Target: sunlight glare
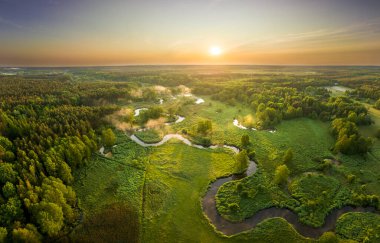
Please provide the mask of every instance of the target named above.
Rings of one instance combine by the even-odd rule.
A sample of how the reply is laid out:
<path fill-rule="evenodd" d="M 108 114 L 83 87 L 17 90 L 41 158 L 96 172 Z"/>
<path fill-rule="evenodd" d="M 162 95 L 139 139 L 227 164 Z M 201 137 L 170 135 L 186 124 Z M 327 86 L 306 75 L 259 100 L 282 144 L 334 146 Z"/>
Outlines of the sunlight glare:
<path fill-rule="evenodd" d="M 213 47 L 210 47 L 209 51 L 210 55 L 214 56 L 218 56 L 222 54 L 222 51 L 220 47 L 216 46 L 211 46 Z"/>

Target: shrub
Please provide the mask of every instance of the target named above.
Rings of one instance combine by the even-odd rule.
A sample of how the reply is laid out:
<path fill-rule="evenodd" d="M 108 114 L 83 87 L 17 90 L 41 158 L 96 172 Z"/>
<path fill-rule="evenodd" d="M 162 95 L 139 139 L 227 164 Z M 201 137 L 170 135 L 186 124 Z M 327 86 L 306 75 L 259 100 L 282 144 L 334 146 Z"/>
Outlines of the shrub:
<path fill-rule="evenodd" d="M 244 198 L 248 198 L 249 197 L 249 193 L 247 191 L 243 191 L 241 194 L 242 197 Z"/>
<path fill-rule="evenodd" d="M 352 174 L 349 174 L 347 177 L 348 182 L 350 183 L 354 182 L 354 181 L 356 178 L 356 176 Z"/>
<path fill-rule="evenodd" d="M 237 183 L 236 188 L 238 192 L 241 192 L 243 188 L 243 187 L 242 183 Z"/>
<path fill-rule="evenodd" d="M 228 206 L 231 211 L 238 211 L 240 208 L 238 204 L 236 203 L 232 203 L 228 205 Z"/>
<path fill-rule="evenodd" d="M 112 129 L 109 128 L 105 130 L 102 133 L 102 140 L 105 145 L 105 146 L 110 147 L 114 145 L 116 140 L 116 137 L 112 130 Z"/>
<path fill-rule="evenodd" d="M 319 238 L 319 242 L 324 243 L 337 243 L 339 242 L 336 235 L 332 232 L 326 232 Z"/>
<path fill-rule="evenodd" d="M 274 177 L 274 181 L 276 184 L 280 184 L 286 182 L 288 178 L 290 172 L 287 166 L 285 165 L 281 165 L 276 168 Z"/>
<path fill-rule="evenodd" d="M 5 240 L 7 236 L 7 229 L 3 227 L 0 227 L 0 242 L 5 242 Z"/>

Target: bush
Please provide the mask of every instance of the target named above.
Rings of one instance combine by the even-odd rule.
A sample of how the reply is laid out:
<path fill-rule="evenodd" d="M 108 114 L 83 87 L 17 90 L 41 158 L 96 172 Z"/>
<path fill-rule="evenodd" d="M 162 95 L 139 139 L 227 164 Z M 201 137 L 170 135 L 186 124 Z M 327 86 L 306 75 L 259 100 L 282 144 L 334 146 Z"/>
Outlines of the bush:
<path fill-rule="evenodd" d="M 241 194 L 242 197 L 244 198 L 248 198 L 249 197 L 249 193 L 247 191 L 243 191 Z"/>
<path fill-rule="evenodd" d="M 211 140 L 212 139 L 206 138 L 205 137 L 200 139 L 200 144 L 203 146 L 208 147 L 212 145 Z"/>
<path fill-rule="evenodd" d="M 336 235 L 332 232 L 326 232 L 319 238 L 319 242 L 324 243 L 337 243 L 339 242 Z"/>
<path fill-rule="evenodd" d="M 241 145 L 243 148 L 247 148 L 250 144 L 250 140 L 248 135 L 243 135 L 241 138 Z"/>
<path fill-rule="evenodd" d="M 250 151 L 248 155 L 248 156 L 250 160 L 254 160 L 256 156 L 256 152 L 254 151 Z"/>
<path fill-rule="evenodd" d="M 380 232 L 380 216 L 376 214 L 372 213 L 349 212 L 343 215 L 338 219 L 336 229 L 336 234 L 340 236 L 343 239 L 349 239 L 354 240 L 360 242 L 380 242 L 380 236 L 378 232 Z"/>
<path fill-rule="evenodd" d="M 351 174 L 347 176 L 347 179 L 349 183 L 355 182 L 354 181 L 356 178 L 356 176 L 352 174 Z"/>
<path fill-rule="evenodd" d="M 7 229 L 3 227 L 0 227 L 0 242 L 5 242 L 5 240 L 7 236 Z"/>
<path fill-rule="evenodd" d="M 245 150 L 243 150 L 236 155 L 236 159 L 238 167 L 239 172 L 244 172 L 245 170 L 248 166 L 249 159 L 247 155 L 247 151 Z"/>
<path fill-rule="evenodd" d="M 287 166 L 285 165 L 281 165 L 276 168 L 274 177 L 274 181 L 276 184 L 280 184 L 286 182 L 288 178 L 290 172 Z"/>
<path fill-rule="evenodd" d="M 243 188 L 243 187 L 242 183 L 237 183 L 236 188 L 238 192 L 241 192 Z"/>
<path fill-rule="evenodd" d="M 110 147 L 114 145 L 116 140 L 116 137 L 113 131 L 111 131 L 113 130 L 109 128 L 105 130 L 103 130 L 102 135 L 102 140 L 105 145 L 105 146 Z"/>
<path fill-rule="evenodd" d="M 293 153 L 292 149 L 289 148 L 285 153 L 283 158 L 283 162 L 286 164 L 288 164 L 293 158 Z"/>
<path fill-rule="evenodd" d="M 228 205 L 228 206 L 231 211 L 238 211 L 240 208 L 238 204 L 236 203 L 232 203 Z"/>

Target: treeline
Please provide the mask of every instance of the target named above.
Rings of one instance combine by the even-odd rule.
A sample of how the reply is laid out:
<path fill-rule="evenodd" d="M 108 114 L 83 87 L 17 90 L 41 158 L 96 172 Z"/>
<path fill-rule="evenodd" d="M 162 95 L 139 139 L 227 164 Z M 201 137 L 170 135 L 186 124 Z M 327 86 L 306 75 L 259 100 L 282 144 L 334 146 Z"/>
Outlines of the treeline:
<path fill-rule="evenodd" d="M 350 95 L 356 98 L 369 98 L 375 100 L 376 100 L 380 99 L 380 84 L 379 86 L 380 81 L 377 82 L 379 83 L 373 84 L 368 84 L 358 87 L 354 90 L 349 92 Z"/>
<path fill-rule="evenodd" d="M 103 101 L 112 102 L 120 98 L 126 99 L 126 100 L 135 98 L 131 94 L 132 84 L 126 83 L 104 82 L 74 82 L 69 79 L 60 81 L 54 80 L 42 80 L 26 79 L 22 77 L 1 77 L 0 85 L 1 89 L 1 97 L 3 100 L 3 106 L 10 107 L 24 104 L 47 105 L 91 105 L 97 104 Z"/>
<path fill-rule="evenodd" d="M 371 140 L 363 137 L 358 132 L 357 125 L 371 125 L 372 121 L 367 109 L 363 104 L 355 101 L 348 97 L 331 97 L 328 90 L 322 86 L 330 84 L 331 80 L 315 80 L 312 82 L 308 79 L 304 80 L 291 82 L 267 82 L 246 84 L 248 83 L 238 81 L 229 83 L 224 85 L 218 84 L 206 84 L 196 87 L 196 91 L 211 95 L 212 98 L 233 105 L 238 103 L 248 105 L 255 114 L 255 119 L 248 118 L 242 123 L 248 127 L 255 127 L 259 129 L 265 129 L 272 128 L 283 120 L 292 119 L 299 117 L 305 117 L 332 122 L 332 133 L 337 139 L 336 143 L 332 149 L 336 152 L 340 152 L 348 154 L 359 153 L 367 153 L 371 148 L 372 144 Z M 350 132 L 346 129 L 346 125 L 351 128 Z M 338 127 L 333 124 L 344 123 Z"/>
<path fill-rule="evenodd" d="M 336 152 L 341 152 L 347 154 L 358 154 L 356 153 L 363 154 L 368 152 L 372 145 L 372 140 L 368 138 L 364 138 L 364 137 L 360 135 L 357 127 L 354 122 L 347 120 L 349 119 L 340 118 L 333 120 L 331 128 L 333 134 L 337 140 L 334 146 L 333 150 Z"/>
<path fill-rule="evenodd" d="M 54 239 L 65 233 L 80 217 L 75 193 L 70 186 L 73 181 L 73 170 L 87 164 L 92 154 L 98 147 L 98 131 L 104 125 L 101 118 L 115 111 L 117 107 L 113 105 L 100 106 L 102 100 L 114 101 L 118 98 L 130 98 L 129 84 L 98 83 L 80 83 L 69 80 L 28 80 L 21 77 L 7 78 L 0 79 L 0 241 L 35 242 L 48 239 Z"/>

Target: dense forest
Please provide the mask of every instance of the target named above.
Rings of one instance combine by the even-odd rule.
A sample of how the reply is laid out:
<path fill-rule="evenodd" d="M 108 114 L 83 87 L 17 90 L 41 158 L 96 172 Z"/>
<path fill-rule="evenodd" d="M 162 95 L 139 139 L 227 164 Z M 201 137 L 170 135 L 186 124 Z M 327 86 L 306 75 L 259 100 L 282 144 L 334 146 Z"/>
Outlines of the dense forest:
<path fill-rule="evenodd" d="M 13 77 L 1 78 L 0 87 L 1 104 L 0 109 L 0 180 L 1 193 L 0 200 L 0 209 L 1 241 L 6 238 L 21 241 L 35 242 L 41 240 L 42 236 L 55 239 L 70 229 L 82 215 L 77 205 L 76 195 L 71 186 L 73 179 L 72 171 L 86 165 L 100 142 L 100 130 L 106 125 L 100 118 L 115 111 L 116 107 L 109 102 L 119 97 L 128 98 L 130 88 L 127 83 L 114 85 L 95 83 L 75 83 L 66 77 L 54 76 L 46 79 Z"/>

